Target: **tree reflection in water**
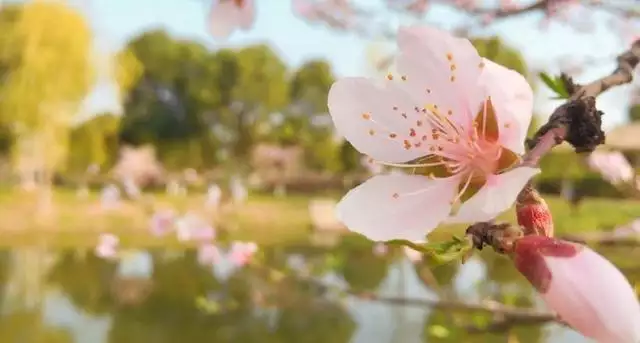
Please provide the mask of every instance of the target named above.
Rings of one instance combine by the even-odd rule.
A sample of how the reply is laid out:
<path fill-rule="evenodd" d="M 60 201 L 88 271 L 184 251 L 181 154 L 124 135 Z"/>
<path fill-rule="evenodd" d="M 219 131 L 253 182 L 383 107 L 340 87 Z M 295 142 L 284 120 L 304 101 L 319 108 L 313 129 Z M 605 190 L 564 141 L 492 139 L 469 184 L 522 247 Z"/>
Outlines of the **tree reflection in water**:
<path fill-rule="evenodd" d="M 111 322 L 108 337 L 109 343 L 144 342 L 168 343 L 173 342 L 305 342 L 348 342 L 361 343 L 379 337 L 393 337 L 395 329 L 406 331 L 402 336 L 419 338 L 426 342 L 489 342 L 504 341 L 506 333 L 468 333 L 464 326 L 472 325 L 480 329 L 496 318 L 485 314 L 460 311 L 431 310 L 412 312 L 405 320 L 418 326 L 407 325 L 397 318 L 398 308 L 383 302 L 350 296 L 338 290 L 345 288 L 352 292 L 378 292 L 402 296 L 402 291 L 394 289 L 390 270 L 408 262 L 401 249 L 391 247 L 382 254 L 373 249 L 373 244 L 359 237 L 347 236 L 333 247 L 305 245 L 262 247 L 254 265 L 233 268 L 222 278 L 217 278 L 212 266 L 204 266 L 198 263 L 196 252 L 191 250 L 179 251 L 172 256 L 166 251 L 159 250 L 149 253 L 153 267 L 150 275 L 118 272 L 118 262 L 105 261 L 88 254 L 61 252 L 47 279 L 49 286 L 58 286 L 80 313 L 110 316 Z M 466 298 L 470 289 L 474 298 L 489 299 L 520 307 L 534 307 L 531 289 L 504 258 L 480 254 L 474 263 L 483 263 L 488 277 L 475 285 L 464 277 L 462 270 L 474 266 L 452 263 L 434 267 L 423 261 L 413 264 L 415 275 L 403 275 L 403 283 L 412 282 L 411 288 L 429 290 L 441 289 L 440 294 L 449 299 Z M 0 323 L 0 342 L 22 342 L 25 333 L 39 337 L 47 337 L 47 342 L 72 342 L 64 330 L 45 326 L 40 313 L 22 313 L 7 314 Z M 523 343 L 544 342 L 544 326 L 513 327 L 508 333 Z M 134 292 L 143 280 L 152 286 L 144 292 Z M 122 301 L 123 293 L 134 294 L 135 301 Z M 0 279 L 5 275 L 6 265 L 0 258 Z M 455 293 L 459 283 L 465 283 L 464 295 Z M 377 308 L 374 315 L 372 304 Z"/>

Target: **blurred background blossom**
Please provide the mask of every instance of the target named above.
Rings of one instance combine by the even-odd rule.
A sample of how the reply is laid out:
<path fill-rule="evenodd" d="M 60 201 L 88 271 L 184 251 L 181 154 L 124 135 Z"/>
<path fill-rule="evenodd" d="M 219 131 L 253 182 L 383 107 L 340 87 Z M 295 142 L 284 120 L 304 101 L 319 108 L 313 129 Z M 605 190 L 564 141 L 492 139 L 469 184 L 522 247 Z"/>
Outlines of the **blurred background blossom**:
<path fill-rule="evenodd" d="M 385 77 L 392 68 L 397 27 L 421 23 L 437 26 L 469 39 L 481 55 L 525 75 L 535 92 L 535 117 L 528 132 L 534 132 L 560 102 L 541 82 L 537 74 L 567 72 L 580 84 L 608 74 L 616 67 L 616 57 L 640 36 L 640 9 L 636 0 L 601 1 L 591 0 L 280 0 L 103 0 L 31 1 L 7 0 L 0 2 L 0 292 L 0 342 L 118 343 L 123 342 L 483 342 L 588 342 L 576 332 L 552 322 L 493 327 L 495 304 L 513 306 L 523 311 L 544 311 L 540 297 L 507 259 L 485 250 L 465 262 L 436 265 L 426 255 L 391 244 L 371 242 L 348 231 L 335 216 L 334 205 L 346 191 L 376 173 L 390 172 L 359 153 L 335 131 L 327 106 L 327 92 L 336 79 L 347 76 Z M 620 268 L 640 291 L 640 223 L 640 85 L 637 81 L 599 96 L 607 142 L 592 155 L 578 154 L 563 144 L 543 158 L 535 184 L 553 211 L 556 235 L 582 239 Z M 435 242 L 463 232 L 465 227 L 451 224 L 435 231 L 428 240 Z M 403 306 L 412 299 L 456 306 Z M 511 211 L 498 219 L 516 222 Z M 468 303 L 490 310 L 469 311 Z"/>

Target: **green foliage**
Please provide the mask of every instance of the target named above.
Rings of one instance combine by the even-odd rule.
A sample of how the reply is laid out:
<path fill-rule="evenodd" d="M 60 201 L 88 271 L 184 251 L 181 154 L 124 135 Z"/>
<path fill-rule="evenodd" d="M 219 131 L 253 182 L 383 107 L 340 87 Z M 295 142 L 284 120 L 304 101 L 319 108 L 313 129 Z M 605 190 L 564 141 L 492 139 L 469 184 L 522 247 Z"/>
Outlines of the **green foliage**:
<path fill-rule="evenodd" d="M 291 102 L 294 104 L 300 104 L 302 108 L 310 114 L 324 113 L 328 111 L 327 104 L 327 98 L 329 90 L 335 79 L 333 75 L 331 67 L 327 62 L 320 60 L 315 60 L 306 63 L 297 70 L 294 74 L 291 81 L 290 92 Z"/>
<path fill-rule="evenodd" d="M 629 121 L 633 122 L 640 121 L 640 105 L 634 105 L 629 108 L 628 115 Z"/>
<path fill-rule="evenodd" d="M 117 148 L 118 144 L 117 139 L 117 134 L 120 118 L 115 115 L 107 113 L 102 113 L 74 128 L 71 132 L 70 142 L 71 142 L 68 160 L 68 169 L 73 172 L 84 172 L 89 165 L 94 164 L 101 166 L 113 163 L 116 157 Z"/>
<path fill-rule="evenodd" d="M 142 75 L 126 95 L 125 112 L 119 136 L 123 141 L 136 145 L 150 143 L 157 146 L 161 160 L 173 164 L 205 165 L 215 162 L 211 157 L 217 146 L 224 143 L 230 144 L 237 156 L 246 157 L 254 142 L 258 128 L 271 112 L 283 110 L 289 102 L 289 86 L 286 66 L 272 50 L 264 45 L 252 46 L 235 51 L 226 49 L 213 53 L 198 43 L 174 39 L 163 31 L 152 31 L 143 34 L 130 42 L 127 48 L 142 65 Z M 213 134 L 211 129 L 214 125 L 222 128 L 227 137 L 223 139 Z"/>
<path fill-rule="evenodd" d="M 345 140 L 340 145 L 339 149 L 340 171 L 343 172 L 349 172 L 358 170 L 360 167 L 360 160 L 362 156 L 349 142 Z"/>
<path fill-rule="evenodd" d="M 539 73 L 539 75 L 542 80 L 553 92 L 557 94 L 557 97 L 554 99 L 566 99 L 570 97 L 569 93 L 561 76 L 557 76 L 553 77 L 543 72 Z"/>
<path fill-rule="evenodd" d="M 0 91 L 0 122 L 10 124 L 14 137 L 19 138 L 21 144 L 14 144 L 17 157 L 38 157 L 43 170 L 48 172 L 56 169 L 65 158 L 71 121 L 95 80 L 95 70 L 92 53 L 92 32 L 84 16 L 71 7 L 61 2 L 29 2 L 24 4 L 5 6 L 0 11 L 0 71 L 5 76 Z"/>

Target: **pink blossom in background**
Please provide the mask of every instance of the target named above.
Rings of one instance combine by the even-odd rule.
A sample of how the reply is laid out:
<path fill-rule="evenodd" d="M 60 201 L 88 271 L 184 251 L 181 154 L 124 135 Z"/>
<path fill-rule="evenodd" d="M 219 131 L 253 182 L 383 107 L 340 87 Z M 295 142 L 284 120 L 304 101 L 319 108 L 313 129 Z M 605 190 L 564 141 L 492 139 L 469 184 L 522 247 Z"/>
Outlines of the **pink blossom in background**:
<path fill-rule="evenodd" d="M 388 253 L 389 249 L 387 245 L 385 243 L 379 242 L 375 244 L 374 243 L 372 250 L 372 251 L 375 256 L 380 256 L 378 257 L 384 256 Z"/>
<path fill-rule="evenodd" d="M 119 244 L 119 238 L 112 234 L 106 233 L 102 233 L 99 237 L 98 243 L 94 251 L 96 255 L 101 258 L 108 259 L 113 259 L 117 257 Z"/>
<path fill-rule="evenodd" d="M 199 246 L 197 252 L 197 256 L 198 260 L 201 265 L 212 265 L 216 263 L 222 259 L 222 255 L 218 247 L 213 244 L 204 244 Z"/>
<path fill-rule="evenodd" d="M 141 194 L 141 191 L 139 187 L 133 178 L 129 177 L 128 177 L 123 180 L 123 185 L 125 192 L 130 198 L 135 199 L 139 198 Z"/>
<path fill-rule="evenodd" d="M 172 210 L 168 209 L 164 209 L 155 212 L 152 217 L 150 221 L 150 229 L 153 235 L 158 236 L 163 236 L 173 230 L 176 217 L 176 213 Z"/>
<path fill-rule="evenodd" d="M 403 249 L 405 255 L 408 259 L 410 262 L 415 263 L 421 261 L 423 258 L 423 254 L 420 252 L 411 248 L 404 246 Z"/>
<path fill-rule="evenodd" d="M 513 168 L 524 151 L 524 142 L 532 114 L 533 96 L 531 88 L 521 74 L 480 57 L 469 41 L 434 28 L 417 26 L 401 28 L 398 33 L 399 55 L 397 59 L 398 76 L 390 74 L 386 80 L 376 80 L 360 77 L 343 78 L 332 85 L 328 98 L 328 107 L 337 130 L 358 150 L 381 164 L 411 171 L 417 167 L 427 170 L 414 175 L 402 174 L 377 175 L 349 192 L 337 206 L 337 217 L 350 229 L 375 241 L 398 239 L 420 241 L 441 222 L 470 222 L 490 220 L 512 206 L 519 191 L 540 169 L 524 167 Z M 457 212 L 453 211 L 453 204 L 460 205 Z"/>
<path fill-rule="evenodd" d="M 429 0 L 386 0 L 386 5 L 393 9 L 403 9 L 414 15 L 421 15 L 425 13 L 429 6 Z"/>
<path fill-rule="evenodd" d="M 635 177 L 635 172 L 633 168 L 621 152 L 615 151 L 593 151 L 588 158 L 588 164 L 591 169 L 601 174 L 606 181 L 615 185 L 624 182 L 630 182 Z"/>
<path fill-rule="evenodd" d="M 118 187 L 112 184 L 111 184 L 104 187 L 101 193 L 101 204 L 102 208 L 108 210 L 116 208 L 120 205 L 120 200 L 121 196 L 120 191 Z"/>
<path fill-rule="evenodd" d="M 293 12 L 299 16 L 310 22 L 323 21 L 332 27 L 342 29 L 353 28 L 356 17 L 356 10 L 350 3 L 348 0 L 291 0 Z"/>
<path fill-rule="evenodd" d="M 216 233 L 213 227 L 201 217 L 193 213 L 188 213 L 176 221 L 176 230 L 177 236 L 180 241 L 209 241 L 215 239 Z"/>
<path fill-rule="evenodd" d="M 207 191 L 206 202 L 206 206 L 211 209 L 217 209 L 219 206 L 221 202 L 222 196 L 222 191 L 220 187 L 216 184 L 212 184 L 208 189 Z"/>
<path fill-rule="evenodd" d="M 250 262 L 252 258 L 258 249 L 256 243 L 252 242 L 239 242 L 235 241 L 237 242 L 232 242 L 229 253 L 229 258 L 232 263 L 238 266 L 243 266 Z"/>
<path fill-rule="evenodd" d="M 209 14 L 209 31 L 212 36 L 217 39 L 223 39 L 227 37 L 237 29 L 247 30 L 251 28 L 255 19 L 255 9 L 254 0 L 213 0 Z"/>
<path fill-rule="evenodd" d="M 90 175 L 95 175 L 99 173 L 100 171 L 100 167 L 99 165 L 94 163 L 94 164 L 89 165 L 87 168 L 86 173 Z"/>
<path fill-rule="evenodd" d="M 514 260 L 517 268 L 535 287 L 547 305 L 559 315 L 561 319 L 583 335 L 602 343 L 633 343 L 640 342 L 640 306 L 633 288 L 622 273 L 606 259 L 586 246 L 541 236 L 526 236 L 516 242 Z"/>
<path fill-rule="evenodd" d="M 239 205 L 245 203 L 248 199 L 249 194 L 247 188 L 244 184 L 242 180 L 239 176 L 235 176 L 231 178 L 229 187 L 230 189 L 231 196 L 233 200 L 234 204 Z"/>
<path fill-rule="evenodd" d="M 640 235 L 640 219 L 636 219 L 630 223 L 621 226 L 614 229 L 612 233 L 614 237 L 628 237 Z"/>

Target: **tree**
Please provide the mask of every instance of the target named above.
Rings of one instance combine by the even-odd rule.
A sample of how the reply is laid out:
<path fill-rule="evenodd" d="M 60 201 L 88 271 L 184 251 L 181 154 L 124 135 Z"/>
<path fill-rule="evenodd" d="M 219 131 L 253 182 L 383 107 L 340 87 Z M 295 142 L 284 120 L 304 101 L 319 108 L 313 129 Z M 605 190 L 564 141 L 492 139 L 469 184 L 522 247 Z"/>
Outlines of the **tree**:
<path fill-rule="evenodd" d="M 206 148 L 211 148 L 210 132 L 207 128 L 207 114 L 220 103 L 214 84 L 217 70 L 211 55 L 203 46 L 194 42 L 174 40 L 165 31 L 150 31 L 132 40 L 128 45 L 126 51 L 135 56 L 142 69 L 140 78 L 135 80 L 125 96 L 124 110 L 125 114 L 121 124 L 120 137 L 123 142 L 135 145 L 151 143 L 157 146 L 161 160 L 171 161 L 174 165 L 201 164 Z"/>
<path fill-rule="evenodd" d="M 312 60 L 302 65 L 296 72 L 291 79 L 290 94 L 291 103 L 298 106 L 309 115 L 316 114 L 324 114 L 328 111 L 327 106 L 327 98 L 329 90 L 335 79 L 330 63 L 323 60 Z"/>
<path fill-rule="evenodd" d="M 258 45 L 245 48 L 237 52 L 238 71 L 231 89 L 231 102 L 227 104 L 233 115 L 233 122 L 235 130 L 235 138 L 234 151 L 237 156 L 245 157 L 253 144 L 253 138 L 256 134 L 256 129 L 260 123 L 265 121 L 270 114 L 284 110 L 289 101 L 288 96 L 289 85 L 287 81 L 287 70 L 283 61 L 268 47 L 264 45 Z M 219 77 L 226 77 L 222 73 Z"/>
<path fill-rule="evenodd" d="M 117 156 L 118 146 L 117 135 L 120 118 L 113 114 L 107 113 L 101 113 L 73 128 L 71 132 L 71 143 L 68 161 L 68 168 L 70 171 L 81 172 L 85 171 L 88 166 L 94 164 L 101 166 L 113 163 Z"/>
<path fill-rule="evenodd" d="M 5 80 L 0 91 L 0 96 L 3 100 L 0 106 L 0 122 L 10 123 L 16 142 L 14 151 L 17 162 L 23 166 L 26 173 L 38 173 L 43 198 L 41 204 L 48 207 L 50 203 L 50 188 L 53 172 L 60 167 L 66 156 L 69 132 L 72 120 L 95 81 L 95 70 L 92 58 L 92 33 L 85 17 L 67 4 L 59 2 L 42 2 L 38 1 L 4 7 L 0 12 L 0 65 L 4 70 Z"/>
<path fill-rule="evenodd" d="M 264 139 L 284 145 L 294 144 L 302 147 L 305 151 L 306 165 L 315 169 L 321 169 L 338 170 L 338 147 L 332 140 L 333 129 L 327 106 L 327 99 L 329 90 L 335 79 L 331 66 L 324 60 L 313 60 L 304 64 L 294 72 L 290 79 L 289 94 L 289 104 L 284 112 L 279 114 L 280 119 L 278 123 L 272 123 L 267 135 Z"/>

